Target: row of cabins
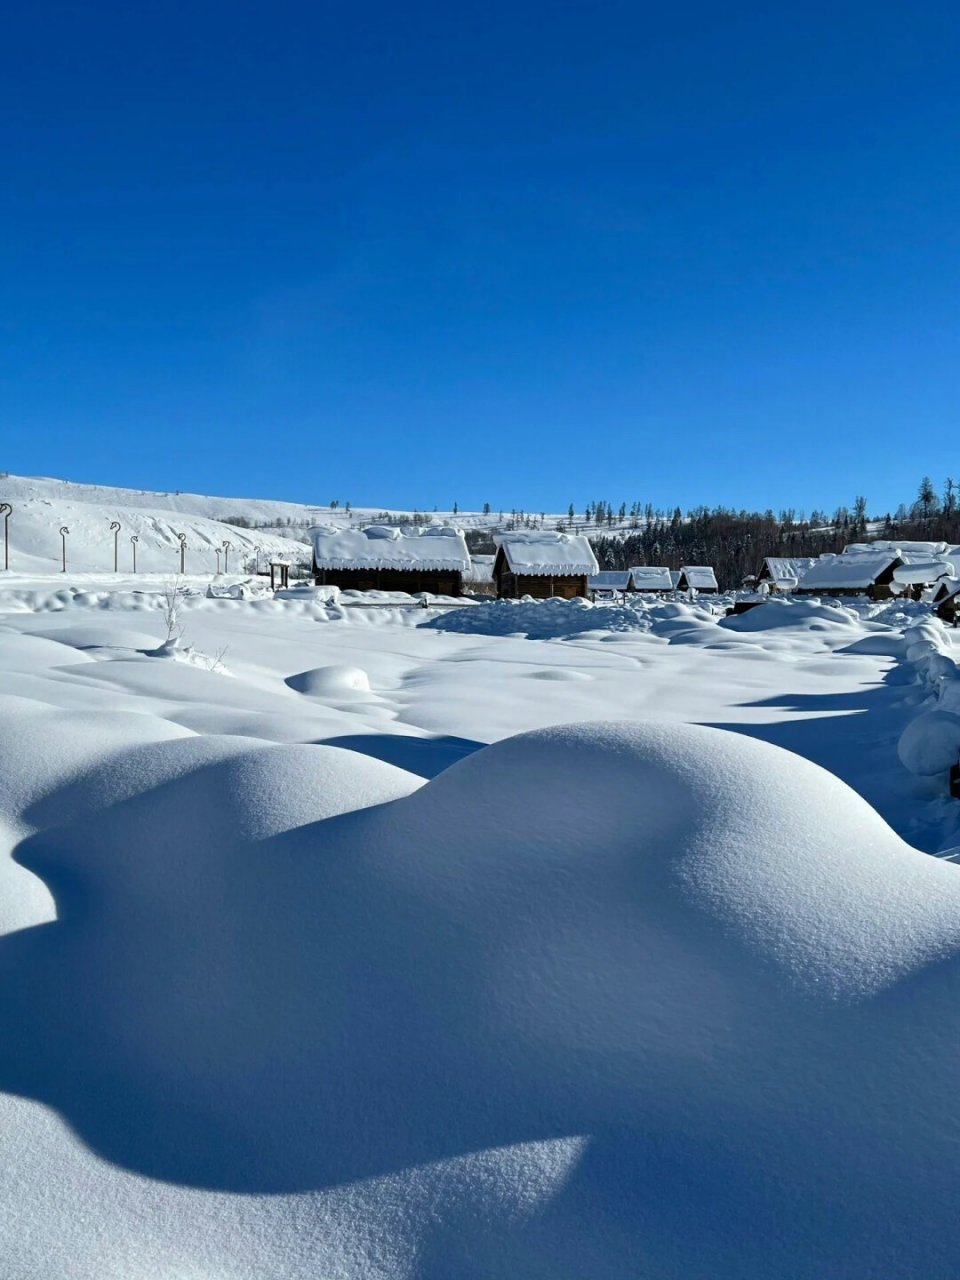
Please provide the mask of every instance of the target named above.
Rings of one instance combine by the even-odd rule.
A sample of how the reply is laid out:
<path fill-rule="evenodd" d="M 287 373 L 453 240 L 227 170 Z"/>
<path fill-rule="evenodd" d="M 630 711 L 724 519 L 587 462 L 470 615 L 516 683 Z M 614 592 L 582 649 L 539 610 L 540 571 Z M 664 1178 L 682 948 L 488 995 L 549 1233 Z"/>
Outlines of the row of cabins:
<path fill-rule="evenodd" d="M 541 530 L 517 531 L 496 536 L 497 550 L 494 556 L 470 555 L 462 530 L 450 526 L 404 527 L 382 525 L 359 529 L 318 527 L 311 530 L 314 580 L 318 586 L 335 586 L 343 590 L 427 593 L 452 597 L 494 591 L 499 598 L 587 598 L 619 592 L 662 594 L 677 590 L 718 591 L 714 570 L 703 566 L 687 566 L 676 572 L 661 567 L 637 567 L 618 574 L 602 573 L 586 536 Z"/>
<path fill-rule="evenodd" d="M 767 558 L 760 573 L 745 584 L 767 591 L 805 596 L 835 597 L 864 596 L 874 600 L 895 599 L 926 599 L 938 604 L 955 596 L 960 588 L 960 548 L 933 542 L 896 542 L 880 540 L 872 543 L 849 544 L 842 552 L 807 560 Z"/>
<path fill-rule="evenodd" d="M 647 595 L 661 595 L 676 591 L 715 594 L 719 589 L 714 570 L 709 566 L 684 566 L 679 571 L 660 566 L 636 566 L 624 571 L 602 571 L 588 579 L 588 588 L 591 598 L 598 599 L 634 594 Z"/>

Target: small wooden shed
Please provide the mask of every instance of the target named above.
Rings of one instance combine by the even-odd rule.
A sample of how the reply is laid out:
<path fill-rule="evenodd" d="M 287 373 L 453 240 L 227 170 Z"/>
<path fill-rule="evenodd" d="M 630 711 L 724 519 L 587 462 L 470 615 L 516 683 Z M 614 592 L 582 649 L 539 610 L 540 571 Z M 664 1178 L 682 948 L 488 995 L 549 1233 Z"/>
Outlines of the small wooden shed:
<path fill-rule="evenodd" d="M 588 578 L 588 589 L 591 600 L 615 599 L 619 596 L 624 597 L 630 586 L 630 575 L 629 571 L 602 570 Z"/>
<path fill-rule="evenodd" d="M 599 572 L 599 567 L 587 537 L 543 530 L 531 531 L 524 530 L 497 535 L 498 549 L 494 565 L 494 577 L 499 598 L 519 598 L 526 595 L 541 599 L 556 596 L 566 598 L 589 597 L 588 579 Z"/>
<path fill-rule="evenodd" d="M 719 591 L 718 583 L 713 568 L 709 566 L 682 566 L 676 587 L 678 591 L 696 590 L 699 594 L 713 594 Z"/>
<path fill-rule="evenodd" d="M 334 585 L 343 590 L 421 592 L 458 597 L 462 594 L 464 575 L 470 568 L 470 557 L 462 531 L 449 526 L 407 527 L 381 525 L 360 529 L 318 527 L 311 530 L 314 581 L 318 586 Z"/>
<path fill-rule="evenodd" d="M 469 594 L 494 595 L 496 590 L 493 574 L 495 555 L 490 553 L 471 554 L 471 562 L 468 570 L 463 573 L 463 590 Z"/>
<path fill-rule="evenodd" d="M 635 593 L 651 595 L 668 594 L 674 590 L 680 574 L 664 566 L 634 566 L 629 570 L 630 578 L 630 590 Z"/>
<path fill-rule="evenodd" d="M 767 557 L 764 562 L 752 585 L 759 587 L 761 583 L 766 583 L 770 593 L 785 594 L 794 592 L 807 573 L 817 561 L 815 557 L 797 557 L 793 558 Z"/>

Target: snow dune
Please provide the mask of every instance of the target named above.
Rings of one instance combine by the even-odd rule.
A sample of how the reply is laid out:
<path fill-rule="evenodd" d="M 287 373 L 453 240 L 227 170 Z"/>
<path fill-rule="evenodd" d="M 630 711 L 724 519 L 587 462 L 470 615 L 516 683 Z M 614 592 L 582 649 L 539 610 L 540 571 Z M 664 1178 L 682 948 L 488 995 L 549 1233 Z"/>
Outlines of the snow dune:
<path fill-rule="evenodd" d="M 57 1147 L 36 1120 L 7 1130 L 3 1166 L 18 1168 L 20 1220 L 0 1229 L 11 1278 L 45 1275 L 120 1275 L 112 1224 L 130 1230 L 130 1185 L 139 1185 L 148 1217 L 140 1264 L 165 1274 L 190 1240 L 192 1273 L 251 1277 L 581 1277 L 952 1276 L 960 1265 L 952 1205 L 958 1131 L 955 1053 L 960 985 L 960 869 L 913 851 L 852 790 L 808 761 L 742 736 L 689 725 L 591 723 L 521 734 L 473 753 L 430 780 L 338 748 L 183 736 L 111 750 L 121 727 L 77 723 L 76 740 L 91 747 L 60 788 L 42 780 L 19 800 L 38 833 L 19 844 L 16 861 L 52 889 L 58 918 L 0 939 L 0 1088 L 52 1106 L 113 1171 L 87 1173 L 83 1214 L 65 1213 L 58 1187 L 77 1157 L 54 1169 L 36 1155 Z M 16 718 L 25 732 L 40 712 Z"/>

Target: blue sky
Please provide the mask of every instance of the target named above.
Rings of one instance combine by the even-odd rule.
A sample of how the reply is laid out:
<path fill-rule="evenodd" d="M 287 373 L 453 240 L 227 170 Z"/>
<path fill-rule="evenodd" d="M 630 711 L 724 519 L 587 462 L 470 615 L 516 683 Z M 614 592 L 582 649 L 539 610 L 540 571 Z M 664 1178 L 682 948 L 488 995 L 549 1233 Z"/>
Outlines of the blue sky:
<path fill-rule="evenodd" d="M 832 507 L 864 492 L 877 512 L 912 495 L 922 474 L 960 474 L 951 456 L 960 387 L 960 16 L 951 4 L 454 4 L 138 2 L 52 5 L 41 1 L 5 9 L 0 47 L 0 469 L 146 487 L 396 506 L 564 508 L 596 497 L 666 506 Z"/>

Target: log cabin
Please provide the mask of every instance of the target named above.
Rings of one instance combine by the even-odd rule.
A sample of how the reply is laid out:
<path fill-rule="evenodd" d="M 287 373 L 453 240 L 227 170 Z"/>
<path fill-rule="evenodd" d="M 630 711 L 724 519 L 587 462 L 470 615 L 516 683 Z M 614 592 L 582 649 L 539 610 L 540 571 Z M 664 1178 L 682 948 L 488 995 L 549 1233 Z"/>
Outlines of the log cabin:
<path fill-rule="evenodd" d="M 407 527 L 381 525 L 360 529 L 318 527 L 311 529 L 314 581 L 317 586 L 335 585 L 342 590 L 422 592 L 456 597 L 462 595 L 464 575 L 470 568 L 470 557 L 462 530 L 447 526 Z"/>
<path fill-rule="evenodd" d="M 896 594 L 892 588 L 895 569 L 904 563 L 900 555 L 890 551 L 869 552 L 865 551 L 850 552 L 845 550 L 843 554 L 822 556 L 808 571 L 795 590 L 795 595 L 842 596 L 866 596 L 872 599 L 890 599 Z"/>
<path fill-rule="evenodd" d="M 589 542 L 585 536 L 542 530 L 532 531 L 524 530 L 496 535 L 498 549 L 494 565 L 494 577 L 499 598 L 519 598 L 525 595 L 540 599 L 558 596 L 569 599 L 580 597 L 587 598 L 589 594 L 588 579 L 599 573 L 599 566 Z"/>

